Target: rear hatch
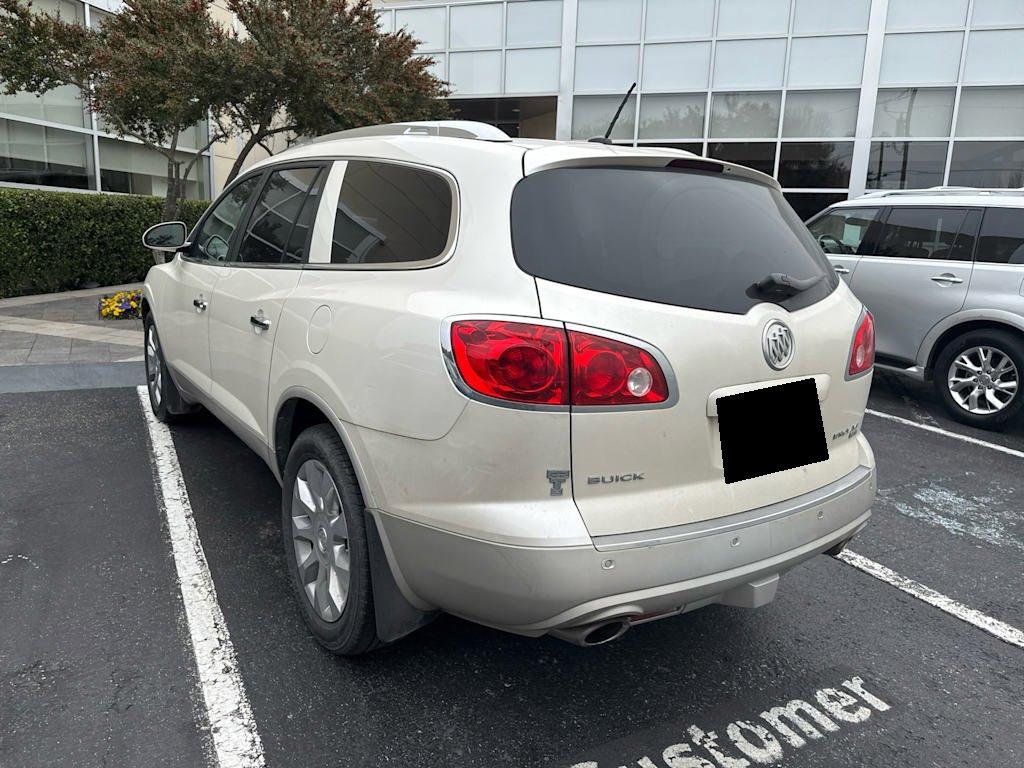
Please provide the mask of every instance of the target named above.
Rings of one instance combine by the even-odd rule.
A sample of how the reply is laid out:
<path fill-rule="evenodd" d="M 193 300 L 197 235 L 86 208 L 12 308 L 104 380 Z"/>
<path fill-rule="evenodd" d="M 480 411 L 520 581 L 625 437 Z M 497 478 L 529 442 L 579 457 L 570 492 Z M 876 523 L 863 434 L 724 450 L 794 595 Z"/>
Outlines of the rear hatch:
<path fill-rule="evenodd" d="M 869 381 L 845 381 L 852 337 L 863 308 L 839 281 L 798 217 L 784 200 L 775 182 L 754 172 L 697 159 L 617 158 L 599 164 L 527 167 L 528 175 L 517 185 L 512 204 L 513 247 L 519 267 L 535 277 L 543 317 L 631 337 L 661 350 L 679 396 L 662 408 L 571 409 L 572 483 L 574 497 L 592 536 L 648 530 L 707 520 L 775 503 L 821 487 L 854 470 L 860 461 L 855 435 L 863 415 Z M 718 398 L 809 377 L 814 379 L 827 447 L 827 460 L 738 481 L 726 482 L 719 428 Z M 773 451 L 793 440 L 791 415 L 783 407 L 752 415 L 740 431 L 758 451 Z M 791 361 L 780 371 L 769 365 L 763 346 L 765 327 L 777 319 L 791 328 L 794 348 Z M 815 284 L 796 292 L 754 284 L 771 273 L 783 273 Z"/>

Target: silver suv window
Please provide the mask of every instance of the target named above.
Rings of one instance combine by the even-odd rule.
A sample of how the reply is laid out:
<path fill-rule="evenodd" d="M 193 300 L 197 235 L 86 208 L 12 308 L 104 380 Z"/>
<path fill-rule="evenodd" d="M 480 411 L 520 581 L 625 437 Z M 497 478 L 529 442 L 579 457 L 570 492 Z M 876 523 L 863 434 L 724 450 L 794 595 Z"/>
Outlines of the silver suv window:
<path fill-rule="evenodd" d="M 1024 265 L 1024 209 L 1010 208 L 988 208 L 985 213 L 976 259 L 979 262 L 1002 264 Z"/>
<path fill-rule="evenodd" d="M 810 224 L 809 228 L 824 251 L 829 254 L 840 255 L 863 255 L 865 248 L 870 244 L 867 236 L 872 224 L 876 221 L 880 208 L 838 208 L 819 217 Z"/>
<path fill-rule="evenodd" d="M 962 208 L 920 207 L 892 207 L 880 234 L 874 255 L 887 257 L 911 259 L 972 260 L 973 236 L 969 227 L 963 227 L 968 211 Z"/>

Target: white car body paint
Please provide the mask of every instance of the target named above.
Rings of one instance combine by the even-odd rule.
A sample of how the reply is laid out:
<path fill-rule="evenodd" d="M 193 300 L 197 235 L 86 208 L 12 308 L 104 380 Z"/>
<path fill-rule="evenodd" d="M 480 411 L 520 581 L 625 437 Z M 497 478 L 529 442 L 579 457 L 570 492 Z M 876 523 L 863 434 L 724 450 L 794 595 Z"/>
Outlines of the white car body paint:
<path fill-rule="evenodd" d="M 164 513 L 198 679 L 201 699 L 212 745 L 212 752 L 218 768 L 262 768 L 265 764 L 263 748 L 238 667 L 237 660 L 195 524 L 189 499 L 170 432 L 166 426 L 158 422 L 151 411 L 146 386 L 140 386 L 138 392 L 149 435 L 158 504 Z"/>
<path fill-rule="evenodd" d="M 516 185 L 532 174 L 581 165 L 662 167 L 693 156 L 676 151 L 523 140 L 500 142 L 422 135 L 378 135 L 298 145 L 253 167 L 239 181 L 284 164 L 321 164 L 328 170 L 309 240 L 307 263 L 225 263 L 180 255 L 148 272 L 146 302 L 158 328 L 172 378 L 187 401 L 203 403 L 279 474 L 277 416 L 291 398 L 312 402 L 337 430 L 353 462 L 364 498 L 378 525 L 390 568 L 406 602 L 421 610 L 436 609 L 527 636 L 631 616 L 672 615 L 716 602 L 755 607 L 771 599 L 780 573 L 853 537 L 867 522 L 875 489 L 873 454 L 860 430 L 871 373 L 847 379 L 851 343 L 863 306 L 842 282 L 821 300 L 790 312 L 774 302 L 760 300 L 745 314 L 695 309 L 627 298 L 538 279 L 518 266 L 512 244 L 511 202 Z M 501 406 L 467 397 L 449 372 L 441 346 L 446 319 L 501 316 L 631 338 L 660 350 L 678 381 L 679 400 L 662 409 L 553 411 Z M 332 262 L 339 193 L 355 160 L 406 166 L 442 177 L 452 187 L 452 222 L 445 251 L 425 267 Z M 816 381 L 828 459 L 730 484 L 724 482 L 717 413 L 718 397 L 801 379 Z M 761 351 L 764 326 L 781 318 L 793 329 L 796 353 L 786 370 L 772 370 Z M 663 532 L 674 541 L 656 546 L 616 539 L 613 569 L 595 539 Z M 714 160 L 700 160 L 720 173 L 779 189 L 775 181 L 756 172 Z M 686 528 L 746 515 L 732 531 Z M 626 474 L 643 481 L 587 484 L 586 478 Z M 569 472 L 562 495 L 552 494 L 551 473 Z M 261 311 L 271 327 L 254 331 L 249 319 Z M 776 510 L 770 522 L 756 517 L 767 506 Z"/>

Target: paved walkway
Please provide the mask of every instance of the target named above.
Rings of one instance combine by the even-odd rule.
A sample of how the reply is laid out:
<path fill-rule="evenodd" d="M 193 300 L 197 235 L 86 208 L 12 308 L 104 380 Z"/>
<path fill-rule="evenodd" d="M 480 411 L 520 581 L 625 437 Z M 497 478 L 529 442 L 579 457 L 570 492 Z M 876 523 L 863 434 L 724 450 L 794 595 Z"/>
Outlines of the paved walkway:
<path fill-rule="evenodd" d="M 143 335 L 141 320 L 103 320 L 98 317 L 98 302 L 100 297 L 121 290 L 138 288 L 137 283 L 61 293 L 0 299 L 0 366 L 46 365 L 80 363 L 142 362 Z"/>

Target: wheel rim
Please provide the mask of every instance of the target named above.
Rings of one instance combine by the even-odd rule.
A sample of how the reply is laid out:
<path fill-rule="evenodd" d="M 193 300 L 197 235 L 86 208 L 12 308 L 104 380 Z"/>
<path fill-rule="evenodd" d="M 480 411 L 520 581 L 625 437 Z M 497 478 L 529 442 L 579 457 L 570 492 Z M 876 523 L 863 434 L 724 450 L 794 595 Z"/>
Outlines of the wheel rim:
<path fill-rule="evenodd" d="M 146 343 L 146 366 L 147 384 L 150 396 L 154 406 L 159 406 L 162 399 L 162 376 L 161 349 L 155 326 L 151 324 L 148 329 Z"/>
<path fill-rule="evenodd" d="M 329 623 L 339 619 L 344 609 L 350 587 L 350 557 L 346 515 L 336 486 L 326 466 L 317 459 L 309 459 L 300 466 L 294 486 L 291 513 L 291 535 L 299 579 L 307 599 L 319 617 Z"/>
<path fill-rule="evenodd" d="M 975 346 L 961 352 L 950 365 L 947 376 L 948 389 L 954 401 L 962 408 L 970 413 L 978 415 L 992 415 L 1005 409 L 1015 398 L 1019 384 L 1019 372 L 1013 360 L 1002 350 L 989 346 Z"/>

